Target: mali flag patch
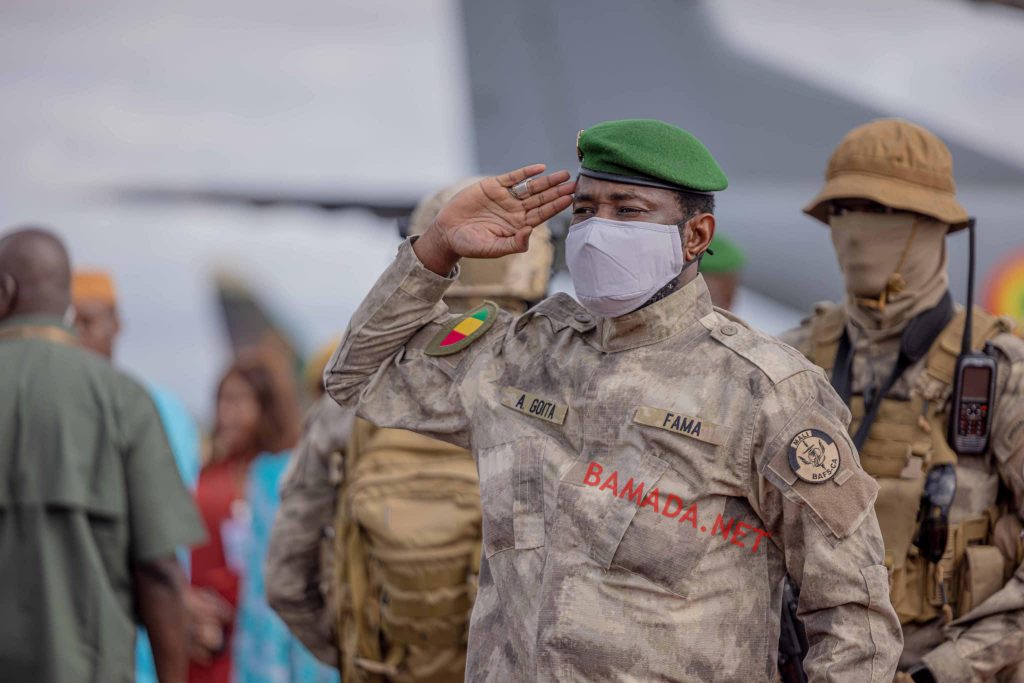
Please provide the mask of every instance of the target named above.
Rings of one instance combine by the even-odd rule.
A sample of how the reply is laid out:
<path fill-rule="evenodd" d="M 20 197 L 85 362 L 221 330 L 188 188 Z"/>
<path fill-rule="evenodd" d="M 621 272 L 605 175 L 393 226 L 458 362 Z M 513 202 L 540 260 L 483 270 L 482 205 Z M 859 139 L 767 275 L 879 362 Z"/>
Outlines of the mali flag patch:
<path fill-rule="evenodd" d="M 497 318 L 498 310 L 497 305 L 489 301 L 485 301 L 482 305 L 447 324 L 434 336 L 424 351 L 425 355 L 436 356 L 443 356 L 459 352 L 481 336 L 488 330 Z"/>

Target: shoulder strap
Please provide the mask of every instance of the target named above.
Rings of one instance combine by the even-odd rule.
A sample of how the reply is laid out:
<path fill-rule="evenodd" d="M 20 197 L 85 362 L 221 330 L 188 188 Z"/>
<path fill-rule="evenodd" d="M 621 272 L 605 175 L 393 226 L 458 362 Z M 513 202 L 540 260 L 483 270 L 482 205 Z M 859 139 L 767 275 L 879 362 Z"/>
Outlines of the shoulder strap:
<path fill-rule="evenodd" d="M 810 321 L 810 330 L 808 338 L 808 348 L 801 350 L 813 363 L 827 371 L 832 370 L 838 349 L 845 331 L 846 315 L 842 305 L 831 302 L 819 302 L 814 308 Z"/>
<path fill-rule="evenodd" d="M 947 329 L 954 314 L 954 309 L 951 297 L 948 290 L 936 306 L 916 316 L 909 322 L 902 335 L 899 354 L 891 374 L 882 388 L 871 397 L 865 396 L 866 413 L 853 438 L 855 445 L 859 451 L 865 442 L 883 401 L 896 382 L 909 367 L 921 359 L 934 344 L 935 340 Z M 844 333 L 844 339 L 848 336 Z"/>
<path fill-rule="evenodd" d="M 337 621 L 337 634 L 342 666 L 342 673 L 346 680 L 362 681 L 381 680 L 358 669 L 356 662 L 359 658 L 380 660 L 379 634 L 367 617 L 367 607 L 370 591 L 365 544 L 358 524 L 353 515 L 348 494 L 349 488 L 355 480 L 356 467 L 366 446 L 378 428 L 364 419 L 355 418 L 346 446 L 344 461 L 345 474 L 340 483 L 335 527 L 334 560 L 336 586 L 343 596 L 338 600 Z"/>
<path fill-rule="evenodd" d="M 926 370 L 930 376 L 946 384 L 953 384 L 956 361 L 960 352 L 961 342 L 967 312 L 962 309 L 955 313 L 951 320 L 932 345 L 928 352 Z M 985 343 L 1003 333 L 1012 331 L 1014 323 L 1008 318 L 995 316 L 975 306 L 972 317 L 972 334 L 973 350 L 981 350 Z"/>

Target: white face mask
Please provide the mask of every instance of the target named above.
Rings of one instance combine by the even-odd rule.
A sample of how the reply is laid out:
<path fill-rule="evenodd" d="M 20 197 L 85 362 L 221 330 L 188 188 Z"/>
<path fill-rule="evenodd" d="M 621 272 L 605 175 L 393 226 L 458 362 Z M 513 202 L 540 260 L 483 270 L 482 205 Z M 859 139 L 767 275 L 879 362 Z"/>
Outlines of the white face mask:
<path fill-rule="evenodd" d="M 634 221 L 616 221 L 593 217 L 570 227 L 566 243 L 566 260 L 579 301 L 588 309 L 598 315 L 610 317 L 621 316 L 638 308 L 654 294 L 680 274 L 684 265 L 680 235 L 678 226 Z"/>

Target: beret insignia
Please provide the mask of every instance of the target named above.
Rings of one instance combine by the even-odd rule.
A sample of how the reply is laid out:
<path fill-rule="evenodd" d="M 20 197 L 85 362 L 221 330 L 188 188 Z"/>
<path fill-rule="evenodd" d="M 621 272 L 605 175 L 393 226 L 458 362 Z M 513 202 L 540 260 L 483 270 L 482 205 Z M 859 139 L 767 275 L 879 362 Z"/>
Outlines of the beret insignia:
<path fill-rule="evenodd" d="M 586 129 L 580 129 L 577 134 L 576 139 L 576 152 L 578 161 L 582 162 L 584 157 L 583 153 L 580 146 L 580 141 Z"/>
<path fill-rule="evenodd" d="M 835 476 L 839 469 L 841 459 L 839 449 L 832 438 L 826 433 L 817 429 L 806 429 L 796 434 L 789 443 L 788 457 L 790 466 L 799 478 L 806 482 L 818 484 L 826 482 Z"/>
<path fill-rule="evenodd" d="M 498 305 L 486 300 L 482 305 L 446 324 L 431 340 L 423 352 L 428 356 L 444 356 L 459 352 L 481 336 L 493 325 L 498 313 Z"/>

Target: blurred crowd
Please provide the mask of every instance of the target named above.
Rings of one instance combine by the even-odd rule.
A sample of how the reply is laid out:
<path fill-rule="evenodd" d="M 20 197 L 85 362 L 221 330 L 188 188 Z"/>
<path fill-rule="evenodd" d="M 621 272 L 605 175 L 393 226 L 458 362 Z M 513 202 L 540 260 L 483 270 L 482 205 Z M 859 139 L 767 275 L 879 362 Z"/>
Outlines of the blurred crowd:
<path fill-rule="evenodd" d="M 290 362 L 271 344 L 242 351 L 224 372 L 217 386 L 215 409 L 206 435 L 176 396 L 156 384 L 143 386 L 153 407 L 134 418 L 114 410 L 112 422 L 157 418 L 179 476 L 192 495 L 206 540 L 178 546 L 174 554 L 187 582 L 171 593 L 179 595 L 186 617 L 178 622 L 178 643 L 168 643 L 165 632 L 151 644 L 145 628 L 139 628 L 135 662 L 110 661 L 101 670 L 111 673 L 109 680 L 130 680 L 133 667 L 137 681 L 156 681 L 161 669 L 165 680 L 176 680 L 174 651 L 187 652 L 189 682 L 263 681 L 270 682 L 337 680 L 337 672 L 317 662 L 292 636 L 266 604 L 262 583 L 262 563 L 277 502 L 277 486 L 299 434 L 301 398 Z M 72 269 L 59 239 L 46 229 L 30 228 L 11 231 L 2 242 L 9 267 L 1 269 L 16 276 L 8 312 L 3 316 L 9 336 L 27 342 L 58 339 L 74 363 L 102 361 L 116 364 L 115 351 L 121 324 L 114 276 L 103 270 Z M 178 488 L 172 474 L 153 464 L 153 475 L 143 475 L 154 488 L 132 491 L 134 480 L 112 476 L 93 491 L 100 498 L 136 498 L 124 523 L 129 527 L 150 516 L 180 517 L 163 523 L 181 528 L 180 542 L 203 536 L 189 509 L 167 504 Z M 94 418 L 95 404 L 113 400 L 104 382 L 86 381 L 87 387 L 64 386 L 65 391 L 82 390 L 67 402 L 68 421 Z M 125 551 L 136 552 L 131 541 L 126 547 L 117 533 L 110 537 L 91 535 L 111 575 L 123 574 L 109 564 Z M 64 657 L 49 668 L 51 680 L 88 680 L 87 662 Z M 146 595 L 135 585 L 126 596 L 146 626 Z M 101 590 L 105 583 L 99 574 L 83 576 L 82 593 Z M 56 618 L 78 623 L 88 614 L 55 606 Z M 36 305 L 30 298 L 34 288 L 50 292 L 48 305 Z M 100 462 L 77 464 L 82 478 L 97 478 L 88 466 L 105 467 Z M 161 454 L 139 453 L 128 444 L 128 457 L 158 460 Z M 87 510 L 84 521 L 95 531 L 98 516 Z M 112 637 L 131 643 L 130 633 L 114 633 Z M 34 654 L 22 651 L 27 672 Z M 117 440 L 115 434 L 100 433 L 96 438 Z M 6 348 L 5 364 L 18 349 Z M 46 379 L 35 373 L 31 381 L 42 384 Z M 173 574 L 164 574 L 164 581 L 179 582 Z M 40 622 L 41 631 L 54 625 Z M 146 401 L 141 393 L 132 400 Z"/>

